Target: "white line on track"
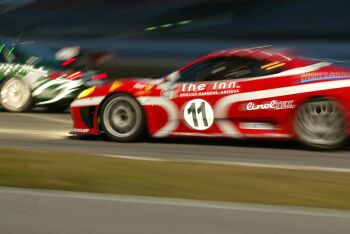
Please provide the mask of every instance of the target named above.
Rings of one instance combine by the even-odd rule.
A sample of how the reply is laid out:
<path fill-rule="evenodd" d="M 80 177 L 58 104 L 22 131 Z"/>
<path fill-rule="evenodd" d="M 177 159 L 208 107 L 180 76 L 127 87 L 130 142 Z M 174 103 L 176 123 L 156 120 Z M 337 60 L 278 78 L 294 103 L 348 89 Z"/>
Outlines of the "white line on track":
<path fill-rule="evenodd" d="M 99 156 L 127 159 L 133 160 L 152 161 L 167 162 L 190 163 L 197 163 L 212 164 L 225 165 L 240 166 L 253 167 L 268 168 L 277 169 L 300 170 L 320 171 L 331 172 L 337 172 L 350 173 L 350 169 L 346 168 L 330 167 L 306 166 L 300 165 L 278 164 L 257 163 L 237 162 L 220 161 L 212 160 L 202 160 L 180 159 L 167 159 L 151 157 L 124 156 L 118 155 L 113 155 L 105 154 Z"/>
<path fill-rule="evenodd" d="M 312 216 L 339 218 L 350 218 L 350 212 L 346 211 L 330 209 L 316 208 L 296 207 L 268 205 L 243 203 L 219 202 L 183 199 L 167 198 L 140 196 L 115 195 L 97 194 L 93 193 L 73 192 L 50 190 L 28 189 L 18 189 L 16 188 L 0 187 L 0 194 L 21 195 L 47 197 L 53 197 L 65 199 L 74 199 L 89 200 L 106 201 L 127 203 L 144 204 L 170 206 L 185 207 L 198 208 L 213 209 L 230 210 L 252 212 L 287 214 L 293 215 Z"/>
<path fill-rule="evenodd" d="M 0 133 L 5 133 L 11 135 L 27 135 L 35 137 L 42 137 L 49 138 L 47 137 L 54 138 L 63 138 L 69 136 L 68 131 L 51 131 L 45 130 L 19 129 L 7 129 L 1 128 L 0 131 Z"/>

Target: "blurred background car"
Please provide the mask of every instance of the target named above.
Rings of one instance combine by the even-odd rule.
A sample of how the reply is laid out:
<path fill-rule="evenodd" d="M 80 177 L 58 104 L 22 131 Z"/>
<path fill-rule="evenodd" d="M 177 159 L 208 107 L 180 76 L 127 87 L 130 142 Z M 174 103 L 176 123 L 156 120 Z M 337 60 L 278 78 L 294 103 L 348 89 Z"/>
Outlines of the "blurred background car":
<path fill-rule="evenodd" d="M 91 58 L 94 54 L 89 55 L 82 53 L 78 47 L 69 47 L 60 49 L 56 54 L 55 59 L 49 56 L 45 59 L 45 55 L 53 55 L 42 49 L 38 50 L 38 46 L 35 51 L 26 50 L 27 47 L 31 47 L 31 43 L 20 46 L 13 43 L 10 47 L 4 42 L 0 47 L 0 97 L 2 109 L 12 112 L 25 112 L 36 106 L 44 107 L 49 111 L 60 111 L 65 110 L 81 91 L 93 84 L 97 84 L 102 82 L 108 78 L 107 74 L 94 70 L 91 66 L 94 62 L 97 63 L 105 55 L 95 56 L 97 58 Z"/>

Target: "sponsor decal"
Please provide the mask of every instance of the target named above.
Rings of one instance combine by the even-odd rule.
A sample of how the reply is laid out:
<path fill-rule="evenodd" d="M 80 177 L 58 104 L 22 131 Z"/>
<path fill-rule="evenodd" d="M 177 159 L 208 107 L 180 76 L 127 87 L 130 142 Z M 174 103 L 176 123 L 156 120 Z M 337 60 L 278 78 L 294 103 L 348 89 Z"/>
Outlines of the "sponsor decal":
<path fill-rule="evenodd" d="M 154 84 L 147 84 L 139 83 L 135 83 L 133 87 L 133 89 L 143 90 L 145 91 L 149 91 L 153 89 L 156 85 Z"/>
<path fill-rule="evenodd" d="M 182 97 L 189 97 L 204 96 L 221 95 L 234 94 L 239 92 L 238 88 L 240 87 L 238 86 L 236 82 L 232 81 L 221 81 L 223 82 L 203 83 L 186 83 L 182 84 L 179 91 L 180 91 L 179 96 Z"/>
<path fill-rule="evenodd" d="M 4 64 L 0 64 L 0 71 L 2 74 L 3 72 L 5 76 L 11 73 L 21 73 L 36 72 L 40 72 L 43 76 L 47 76 L 48 75 L 48 71 L 43 68 L 44 67 L 36 68 L 32 65 L 13 64 L 2 63 Z"/>
<path fill-rule="evenodd" d="M 206 83 L 202 83 L 198 84 L 194 83 L 185 83 L 181 85 L 181 91 L 184 92 L 192 92 L 208 90 L 208 89 L 212 90 L 216 90 L 233 89 L 236 87 L 236 82 L 231 81 L 229 82 L 222 82 Z"/>
<path fill-rule="evenodd" d="M 161 93 L 161 97 L 168 99 L 175 98 L 177 97 L 177 93 L 176 89 L 164 89 L 166 90 L 162 90 Z"/>
<path fill-rule="evenodd" d="M 348 72 L 309 72 L 311 73 L 306 73 L 301 75 L 301 81 L 299 82 L 303 83 L 317 81 L 331 80 L 338 79 L 349 79 L 350 77 L 350 73 Z"/>
<path fill-rule="evenodd" d="M 137 83 L 132 87 L 137 90 L 139 91 L 135 92 L 135 95 L 138 96 L 148 95 L 152 90 L 152 89 L 156 87 L 156 85 L 154 84 L 141 84 Z"/>
<path fill-rule="evenodd" d="M 185 121 L 189 127 L 190 127 L 197 130 L 205 130 L 207 129 L 213 124 L 214 120 L 214 115 L 213 110 L 209 103 L 202 99 L 195 99 L 186 103 L 184 110 L 184 117 Z"/>
<path fill-rule="evenodd" d="M 80 133 L 86 133 L 90 130 L 88 129 L 74 128 L 73 128 L 73 132 Z"/>
<path fill-rule="evenodd" d="M 191 97 L 204 96 L 221 95 L 234 94 L 239 92 L 235 90 L 222 90 L 220 91 L 208 91 L 192 93 L 182 93 L 178 96 L 183 97 Z"/>
<path fill-rule="evenodd" d="M 249 111 L 258 110 L 276 110 L 287 109 L 291 109 L 295 108 L 295 105 L 293 104 L 294 100 L 283 101 L 273 100 L 272 101 L 266 102 L 259 104 L 254 103 L 256 102 L 248 102 L 247 104 L 243 104 L 241 109 Z"/>

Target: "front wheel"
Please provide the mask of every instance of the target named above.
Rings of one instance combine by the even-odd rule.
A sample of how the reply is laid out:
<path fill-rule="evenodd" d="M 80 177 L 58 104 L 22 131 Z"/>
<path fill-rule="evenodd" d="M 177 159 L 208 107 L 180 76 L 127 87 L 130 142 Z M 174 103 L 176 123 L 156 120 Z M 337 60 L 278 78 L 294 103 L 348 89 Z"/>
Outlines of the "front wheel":
<path fill-rule="evenodd" d="M 102 129 L 109 138 L 116 141 L 125 142 L 129 142 L 134 141 L 139 139 L 145 135 L 146 127 L 146 123 L 144 113 L 142 108 L 138 102 L 135 99 L 128 95 L 122 94 L 118 94 L 110 97 L 106 100 L 102 106 L 100 116 Z"/>
<path fill-rule="evenodd" d="M 304 144 L 313 148 L 320 149 L 335 149 L 344 146 L 347 140 L 346 125 L 346 121 L 341 106 L 337 103 L 333 101 L 324 99 L 310 101 L 302 105 L 297 112 L 294 124 L 296 137 Z"/>
<path fill-rule="evenodd" d="M 26 82 L 22 79 L 17 77 L 11 77 L 13 78 L 6 79 L 2 85 L 1 84 L 0 93 L 1 106 L 6 110 L 12 112 L 24 112 L 30 110 L 32 107 L 33 102 L 32 100 L 32 96 L 30 88 Z"/>

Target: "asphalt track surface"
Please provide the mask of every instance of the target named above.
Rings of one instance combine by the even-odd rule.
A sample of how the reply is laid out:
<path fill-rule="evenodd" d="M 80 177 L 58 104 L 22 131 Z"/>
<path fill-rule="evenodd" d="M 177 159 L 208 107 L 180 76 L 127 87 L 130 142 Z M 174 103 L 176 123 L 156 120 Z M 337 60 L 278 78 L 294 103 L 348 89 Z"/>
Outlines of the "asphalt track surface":
<path fill-rule="evenodd" d="M 301 166 L 335 168 L 341 168 L 350 169 L 350 145 L 341 150 L 324 152 L 307 150 L 295 142 L 257 140 L 251 141 L 213 139 L 191 139 L 187 138 L 175 139 L 149 139 L 143 142 L 131 143 L 120 143 L 112 142 L 102 136 L 90 137 L 84 139 L 80 139 L 74 136 L 70 136 L 68 133 L 72 128 L 72 121 L 69 113 L 54 114 L 50 113 L 42 113 L 38 111 L 29 113 L 14 113 L 0 112 L 0 147 L 7 147 L 19 149 L 61 150 L 66 151 L 93 153 L 114 156 L 127 156 L 142 158 L 149 158 L 173 160 L 178 160 L 213 161 L 218 162 L 264 164 L 269 165 Z"/>
<path fill-rule="evenodd" d="M 332 233 L 350 233 L 350 212 L 318 209 L 297 208 L 227 203 L 220 203 L 140 197 L 100 195 L 81 193 L 57 192 L 17 189 L 0 188 L 0 233 L 14 233 L 44 234 L 73 233 L 136 233 L 155 234 L 172 233 L 176 234 L 217 233 L 257 233 L 261 234 L 282 233 L 286 234 L 303 233 L 313 234 Z M 240 163 L 255 163 L 253 164 L 318 167 L 350 170 L 350 145 L 341 151 L 328 152 L 307 151 L 294 142 L 248 141 L 205 139 L 169 139 L 149 140 L 137 143 L 117 143 L 108 141 L 105 137 L 91 137 L 82 140 L 68 134 L 72 127 L 72 122 L 68 113 L 58 114 L 35 112 L 19 114 L 0 112 L 0 147 L 21 149 L 54 150 L 94 153 L 111 156 L 136 157 L 140 159 L 181 160 L 189 160 L 209 162 Z"/>
<path fill-rule="evenodd" d="M 251 233 L 267 234 L 280 233 L 287 234 L 304 233 L 311 234 L 350 233 L 350 212 L 324 209 L 298 208 L 262 205 L 211 202 L 161 198 L 122 196 L 102 195 L 83 193 L 43 191 L 33 190 L 0 188 L 0 207 L 1 213 L 0 226 L 2 234 L 22 233 L 31 234 L 81 234 L 111 233 L 132 234 L 138 233 L 149 234 L 204 234 L 208 233 L 233 234 L 246 234 Z"/>

